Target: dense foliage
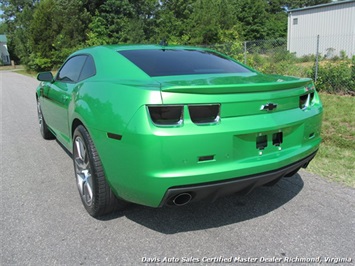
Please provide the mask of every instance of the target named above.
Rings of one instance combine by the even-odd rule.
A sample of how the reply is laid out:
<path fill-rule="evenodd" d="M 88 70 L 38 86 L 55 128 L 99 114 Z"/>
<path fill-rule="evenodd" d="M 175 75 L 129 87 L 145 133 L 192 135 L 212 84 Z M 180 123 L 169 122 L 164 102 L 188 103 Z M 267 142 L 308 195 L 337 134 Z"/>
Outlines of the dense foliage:
<path fill-rule="evenodd" d="M 286 8 L 295 8 L 330 2 L 329 0 L 186 0 L 43 0 L 1 0 L 0 4 L 3 12 L 0 33 L 8 36 L 10 53 L 13 59 L 24 64 L 30 69 L 38 71 L 55 67 L 72 51 L 82 47 L 102 44 L 123 43 L 157 43 L 164 38 L 171 44 L 200 44 L 229 43 L 239 40 L 275 39 L 285 37 L 287 32 L 287 17 Z"/>

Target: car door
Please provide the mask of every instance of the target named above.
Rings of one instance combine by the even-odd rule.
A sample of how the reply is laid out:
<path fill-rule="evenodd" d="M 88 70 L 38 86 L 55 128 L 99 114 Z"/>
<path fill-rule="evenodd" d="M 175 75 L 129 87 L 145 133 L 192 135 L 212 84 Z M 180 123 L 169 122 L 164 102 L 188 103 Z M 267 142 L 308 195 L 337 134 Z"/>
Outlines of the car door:
<path fill-rule="evenodd" d="M 53 82 L 46 85 L 43 89 L 43 102 L 42 106 L 45 116 L 46 122 L 55 133 L 58 140 L 64 144 L 69 143 L 70 141 L 68 111 L 68 107 L 72 99 L 73 90 L 79 85 L 81 72 L 88 57 L 88 55 L 77 55 L 68 59 L 60 69 Z"/>

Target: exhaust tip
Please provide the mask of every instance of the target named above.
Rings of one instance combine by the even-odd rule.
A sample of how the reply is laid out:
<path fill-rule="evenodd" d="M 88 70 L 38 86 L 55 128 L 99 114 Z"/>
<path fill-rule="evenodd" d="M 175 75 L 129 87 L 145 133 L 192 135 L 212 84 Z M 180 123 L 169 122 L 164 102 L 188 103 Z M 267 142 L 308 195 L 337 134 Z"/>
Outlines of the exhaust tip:
<path fill-rule="evenodd" d="M 188 204 L 192 199 L 192 195 L 189 193 L 182 193 L 180 194 L 179 194 L 173 198 L 173 201 L 174 205 L 178 206 L 182 206 Z"/>

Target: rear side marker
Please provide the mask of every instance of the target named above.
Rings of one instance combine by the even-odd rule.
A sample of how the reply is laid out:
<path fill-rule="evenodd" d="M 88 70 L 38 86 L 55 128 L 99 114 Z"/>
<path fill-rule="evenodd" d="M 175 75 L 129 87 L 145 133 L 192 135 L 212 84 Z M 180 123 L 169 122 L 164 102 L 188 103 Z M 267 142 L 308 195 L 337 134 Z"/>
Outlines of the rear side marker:
<path fill-rule="evenodd" d="M 112 133 L 107 133 L 107 136 L 112 139 L 119 140 L 123 139 L 122 138 L 122 135 L 120 135 Z"/>

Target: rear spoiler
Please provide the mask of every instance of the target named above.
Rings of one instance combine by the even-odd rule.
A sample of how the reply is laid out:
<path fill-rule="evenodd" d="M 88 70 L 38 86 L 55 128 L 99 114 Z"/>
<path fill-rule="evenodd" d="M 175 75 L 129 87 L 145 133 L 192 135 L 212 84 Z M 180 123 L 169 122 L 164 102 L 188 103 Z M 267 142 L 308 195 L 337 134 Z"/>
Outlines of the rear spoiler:
<path fill-rule="evenodd" d="M 294 88 L 299 88 L 308 85 L 312 83 L 312 79 L 307 78 L 303 78 L 290 81 L 269 82 L 261 83 L 253 83 L 231 84 L 223 84 L 221 85 L 217 84 L 205 85 L 201 85 L 177 86 L 172 83 L 167 82 L 161 84 L 161 90 L 164 92 L 187 93 L 202 94 L 228 94 L 250 92 L 263 92 L 279 90 L 284 90 Z"/>

